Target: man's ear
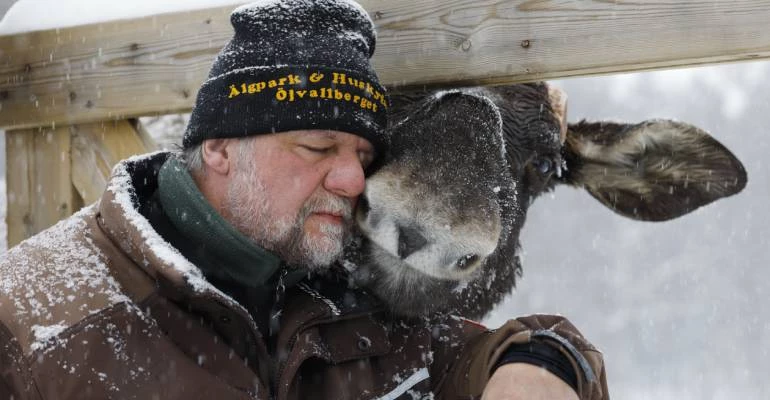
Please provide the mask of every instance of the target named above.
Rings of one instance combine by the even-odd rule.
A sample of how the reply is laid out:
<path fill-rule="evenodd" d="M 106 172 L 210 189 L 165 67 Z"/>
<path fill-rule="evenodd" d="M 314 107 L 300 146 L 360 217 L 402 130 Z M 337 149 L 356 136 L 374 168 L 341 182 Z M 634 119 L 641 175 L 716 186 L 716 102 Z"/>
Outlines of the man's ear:
<path fill-rule="evenodd" d="M 562 181 L 572 185 L 582 187 L 606 206 L 620 214 L 637 220 L 661 221 L 676 218 L 721 198 L 738 193 L 745 187 L 747 180 L 746 172 L 742 164 L 730 151 L 704 131 L 689 124 L 667 120 L 651 120 L 636 124 L 628 124 L 608 122 L 581 122 L 569 125 L 564 152 L 568 170 Z"/>
<path fill-rule="evenodd" d="M 231 164 L 235 161 L 232 157 L 232 152 L 233 146 L 229 146 L 233 141 L 230 139 L 207 139 L 202 142 L 201 154 L 205 170 L 220 175 L 227 175 L 231 168 Z"/>

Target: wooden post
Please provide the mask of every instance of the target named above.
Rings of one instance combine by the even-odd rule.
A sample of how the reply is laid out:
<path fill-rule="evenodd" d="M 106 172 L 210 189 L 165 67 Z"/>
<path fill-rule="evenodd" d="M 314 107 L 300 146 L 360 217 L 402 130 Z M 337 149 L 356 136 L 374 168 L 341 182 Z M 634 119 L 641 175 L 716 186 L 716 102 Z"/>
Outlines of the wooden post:
<path fill-rule="evenodd" d="M 6 132 L 7 163 L 10 168 L 6 168 L 8 245 L 10 247 L 31 236 L 49 227 L 61 219 L 70 215 L 82 204 L 71 183 L 70 153 L 70 135 L 67 127 L 53 129 L 49 128 L 40 128 L 11 131 Z"/>
<path fill-rule="evenodd" d="M 6 132 L 7 166 L 6 172 L 8 244 L 9 248 L 69 216 L 86 204 L 91 204 L 99 198 L 110 175 L 112 167 L 119 161 L 130 156 L 154 150 L 155 144 L 135 119 L 80 125 L 52 129 L 48 128 L 16 130 Z"/>
<path fill-rule="evenodd" d="M 79 194 L 83 199 L 85 204 L 93 203 L 101 196 L 113 167 L 117 162 L 133 155 L 140 154 L 155 150 L 156 146 L 151 137 L 142 129 L 137 120 L 121 120 L 117 121 L 78 125 L 72 127 L 72 181 Z"/>

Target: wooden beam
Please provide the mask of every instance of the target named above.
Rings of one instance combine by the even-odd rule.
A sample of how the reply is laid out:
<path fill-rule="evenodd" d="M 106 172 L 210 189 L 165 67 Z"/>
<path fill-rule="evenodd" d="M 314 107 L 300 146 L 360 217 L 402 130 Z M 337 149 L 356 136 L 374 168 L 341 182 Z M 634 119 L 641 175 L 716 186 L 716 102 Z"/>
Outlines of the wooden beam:
<path fill-rule="evenodd" d="M 659 0 L 655 2 L 590 0 L 553 1 L 537 0 L 361 0 L 378 26 L 379 37 L 374 61 L 384 84 L 392 88 L 505 83 L 594 74 L 664 68 L 770 57 L 770 2 L 762 0 Z M 217 8 L 0 37 L 0 128 L 78 123 L 190 109 L 215 55 L 230 37 L 229 6 Z"/>
<path fill-rule="evenodd" d="M 116 121 L 73 126 L 71 130 L 72 134 L 72 182 L 85 204 L 91 204 L 100 198 L 110 176 L 112 168 L 117 162 L 133 155 L 145 153 L 156 149 L 154 142 L 141 127 L 137 120 L 121 120 Z"/>
<path fill-rule="evenodd" d="M 140 126 L 136 120 L 123 120 L 104 123 L 88 124 L 54 129 L 38 128 L 6 131 L 7 166 L 6 170 L 8 246 L 13 246 L 75 212 L 85 204 L 90 204 L 99 198 L 115 163 L 129 156 L 155 150 L 154 142 Z"/>
<path fill-rule="evenodd" d="M 6 131 L 7 163 L 13 167 L 6 170 L 7 196 L 7 212 L 6 219 L 8 230 L 8 248 L 49 227 L 61 219 L 70 215 L 79 207 L 80 201 L 71 183 L 70 154 L 70 134 L 68 129 L 64 127 L 55 129 L 39 128 L 24 130 Z"/>

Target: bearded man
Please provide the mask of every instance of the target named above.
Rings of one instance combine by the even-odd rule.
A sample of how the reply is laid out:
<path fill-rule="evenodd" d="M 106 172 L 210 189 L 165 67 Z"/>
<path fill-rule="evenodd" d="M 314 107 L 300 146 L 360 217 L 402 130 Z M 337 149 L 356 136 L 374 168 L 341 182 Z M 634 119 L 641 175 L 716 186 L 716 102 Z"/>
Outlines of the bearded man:
<path fill-rule="evenodd" d="M 129 159 L 117 165 L 102 200 L 9 251 L 0 264 L 0 399 L 199 399 L 410 398 L 425 396 L 440 398 L 559 398 L 608 399 L 602 357 L 566 319 L 548 316 L 520 318 L 493 332 L 459 318 L 402 319 L 389 313 L 366 291 L 348 287 L 346 278 L 328 268 L 339 258 L 350 231 L 353 210 L 365 184 L 365 176 L 377 156 L 387 151 L 385 92 L 369 63 L 375 44 L 373 23 L 359 5 L 345 0 L 265 1 L 239 7 L 230 17 L 236 33 L 216 59 L 208 80 L 201 86 L 180 154 L 156 153 Z"/>

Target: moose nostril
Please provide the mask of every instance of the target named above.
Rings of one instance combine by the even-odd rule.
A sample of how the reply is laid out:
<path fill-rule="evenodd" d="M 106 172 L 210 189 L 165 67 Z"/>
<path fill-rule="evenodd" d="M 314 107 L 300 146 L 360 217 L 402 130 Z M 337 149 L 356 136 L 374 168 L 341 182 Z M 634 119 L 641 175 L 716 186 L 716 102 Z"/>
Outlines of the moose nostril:
<path fill-rule="evenodd" d="M 367 226 L 371 229 L 376 229 L 380 222 L 383 217 L 383 214 L 381 210 L 379 210 L 372 212 L 370 203 L 368 199 L 362 195 L 359 199 L 356 210 L 356 219 L 360 226 L 362 225 Z"/>
<path fill-rule="evenodd" d="M 362 194 L 359 198 L 358 206 L 359 212 L 363 214 L 364 215 L 368 214 L 370 210 L 370 207 L 368 199 L 363 195 Z"/>
<path fill-rule="evenodd" d="M 476 254 L 467 254 L 459 259 L 456 263 L 457 268 L 461 270 L 466 270 L 474 266 L 479 259 L 479 256 Z"/>
<path fill-rule="evenodd" d="M 409 227 L 398 226 L 398 231 L 399 235 L 398 240 L 398 254 L 400 258 L 404 259 L 423 247 L 428 243 L 424 236 L 416 229 Z"/>

